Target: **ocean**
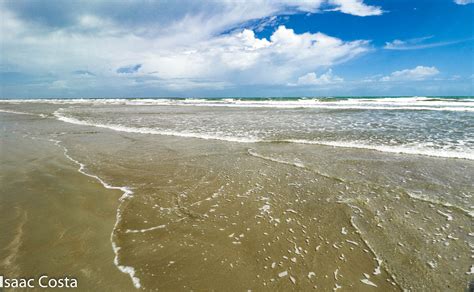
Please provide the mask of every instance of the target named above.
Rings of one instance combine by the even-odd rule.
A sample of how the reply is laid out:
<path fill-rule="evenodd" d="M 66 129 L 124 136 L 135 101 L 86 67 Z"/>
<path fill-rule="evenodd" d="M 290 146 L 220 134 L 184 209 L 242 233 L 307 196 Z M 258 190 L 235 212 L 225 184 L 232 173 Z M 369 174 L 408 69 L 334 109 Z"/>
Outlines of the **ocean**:
<path fill-rule="evenodd" d="M 24 139 L 46 143 L 82 175 L 101 185 L 105 190 L 121 192 L 110 231 L 111 261 L 136 288 L 171 290 L 221 290 L 232 286 L 237 290 L 333 289 L 428 290 L 458 291 L 465 288 L 474 273 L 472 264 L 474 199 L 474 97 L 347 97 L 305 98 L 294 98 L 42 99 L 0 99 L 0 116 L 3 128 L 2 139 Z M 118 288 L 107 282 L 101 289 Z M 4 175 L 11 170 L 2 167 Z"/>

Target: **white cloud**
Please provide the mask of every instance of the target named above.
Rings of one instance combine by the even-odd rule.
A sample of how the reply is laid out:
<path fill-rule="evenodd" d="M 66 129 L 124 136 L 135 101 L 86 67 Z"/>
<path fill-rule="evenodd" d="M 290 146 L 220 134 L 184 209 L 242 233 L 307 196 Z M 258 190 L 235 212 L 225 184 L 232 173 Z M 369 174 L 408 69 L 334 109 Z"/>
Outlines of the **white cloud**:
<path fill-rule="evenodd" d="M 266 0 L 240 1 L 227 0 L 219 1 L 200 1 L 184 0 L 176 2 L 163 2 L 152 0 L 125 1 L 112 4 L 107 0 L 98 0 L 93 2 L 86 2 L 76 1 L 78 5 L 64 6 L 60 9 L 56 2 L 47 2 L 42 5 L 41 11 L 29 11 L 22 19 L 37 27 L 49 23 L 55 20 L 70 17 L 63 26 L 52 26 L 56 31 L 60 30 L 66 33 L 89 33 L 92 28 L 97 29 L 96 34 L 130 34 L 152 36 L 161 38 L 160 46 L 165 45 L 169 47 L 178 44 L 183 44 L 206 39 L 220 34 L 225 31 L 231 30 L 250 21 L 262 20 L 266 18 L 270 20 L 275 16 L 299 13 L 315 13 L 320 12 L 320 8 L 330 6 L 343 13 L 361 16 L 374 15 L 379 15 L 381 11 L 379 7 L 365 5 L 362 0 L 282 0 L 270 1 Z M 25 7 L 30 10 L 34 9 L 36 5 L 14 5 L 9 2 L 0 2 L 0 13 L 12 13 L 17 15 L 26 14 L 21 11 L 9 11 L 13 7 Z M 52 15 L 43 12 L 47 10 L 56 11 L 59 9 L 63 15 Z M 30 16 L 44 21 L 31 22 Z"/>
<path fill-rule="evenodd" d="M 400 40 L 396 39 L 391 42 L 386 42 L 384 49 L 393 50 L 411 50 L 424 49 L 438 47 L 460 43 L 467 40 L 460 40 L 440 42 L 436 42 L 426 43 L 425 41 L 430 39 L 434 36 L 425 36 L 427 37 L 416 38 L 405 40 Z"/>
<path fill-rule="evenodd" d="M 330 68 L 327 72 L 319 76 L 314 72 L 311 72 L 299 77 L 296 84 L 289 84 L 292 85 L 325 85 L 343 82 L 343 78 L 333 74 L 331 69 Z"/>
<path fill-rule="evenodd" d="M 330 5 L 342 12 L 357 15 L 378 15 L 379 8 L 363 4 L 360 0 L 267 1 L 262 0 L 237 2 L 232 1 L 214 2 L 193 2 L 183 15 L 173 16 L 166 20 L 156 19 L 157 23 L 126 25 L 114 18 L 89 11 L 79 11 L 73 14 L 72 24 L 56 27 L 33 23 L 6 8 L 0 1 L 0 15 L 2 22 L 2 65 L 14 68 L 16 71 L 39 75 L 49 74 L 63 80 L 73 72 L 87 69 L 92 79 L 123 85 L 131 84 L 127 80 L 142 82 L 176 90 L 193 88 L 221 88 L 234 85 L 275 84 L 285 85 L 306 73 L 326 68 L 352 59 L 370 50 L 370 42 L 365 40 L 346 41 L 320 32 L 299 34 L 284 26 L 279 26 L 269 38 L 258 38 L 252 30 L 242 28 L 235 29 L 248 21 L 295 12 L 318 12 L 322 5 Z M 117 69 L 140 63 L 141 68 L 132 74 L 118 74 Z M 316 78 L 321 82 L 338 79 L 330 71 Z M 65 84 L 72 87 L 75 83 L 66 81 L 52 86 L 58 88 Z"/>
<path fill-rule="evenodd" d="M 350 14 L 358 16 L 373 16 L 382 15 L 383 11 L 380 7 L 367 5 L 361 0 L 329 0 L 329 3 L 338 7 L 330 9 L 334 11 L 339 11 L 343 13 Z"/>
<path fill-rule="evenodd" d="M 170 46 L 167 38 L 155 37 L 151 38 L 130 34 L 79 34 L 62 31 L 45 32 L 24 37 L 6 36 L 4 48 L 8 58 L 19 70 L 40 73 L 46 70 L 61 76 L 85 67 L 98 78 L 156 78 L 164 87 L 168 79 L 173 89 L 179 88 L 178 84 L 184 84 L 183 89 L 194 86 L 201 87 L 198 83 L 202 80 L 204 85 L 210 85 L 209 79 L 224 85 L 237 84 L 286 84 L 307 72 L 344 62 L 370 50 L 369 42 L 364 40 L 346 41 L 320 33 L 305 33 L 299 34 L 281 25 L 268 39 L 256 37 L 253 31 L 246 29 L 233 33 L 190 42 L 176 41 Z M 141 64 L 141 69 L 133 74 L 117 74 L 118 69 L 132 64 Z M 88 20 L 88 24 L 96 22 Z M 25 26 L 24 31 L 30 29 Z"/>
<path fill-rule="evenodd" d="M 465 5 L 469 4 L 474 3 L 474 0 L 454 0 L 455 3 L 459 5 Z"/>
<path fill-rule="evenodd" d="M 386 49 L 398 49 L 405 46 L 407 42 L 405 41 L 399 40 L 397 39 L 391 42 L 386 42 L 386 45 L 383 47 Z"/>
<path fill-rule="evenodd" d="M 199 43 L 191 49 L 187 47 L 153 54 L 143 61 L 143 72 L 152 72 L 162 78 L 203 78 L 226 81 L 241 84 L 284 84 L 305 72 L 332 65 L 349 60 L 369 50 L 368 42 L 363 40 L 347 42 L 321 33 L 308 33 L 298 34 L 284 26 L 280 26 L 271 36 L 269 40 L 257 38 L 253 31 L 247 30 L 229 35 L 218 37 L 208 41 Z"/>
<path fill-rule="evenodd" d="M 424 80 L 439 74 L 439 70 L 435 67 L 418 66 L 412 69 L 407 69 L 393 72 L 388 76 L 381 77 L 381 81 L 415 81 Z"/>
<path fill-rule="evenodd" d="M 402 50 L 415 49 L 419 47 L 420 47 L 420 43 L 422 43 L 427 40 L 432 38 L 434 36 L 424 36 L 426 37 L 414 38 L 406 40 L 402 40 L 396 39 L 390 42 L 386 42 L 384 49 L 395 50 Z"/>

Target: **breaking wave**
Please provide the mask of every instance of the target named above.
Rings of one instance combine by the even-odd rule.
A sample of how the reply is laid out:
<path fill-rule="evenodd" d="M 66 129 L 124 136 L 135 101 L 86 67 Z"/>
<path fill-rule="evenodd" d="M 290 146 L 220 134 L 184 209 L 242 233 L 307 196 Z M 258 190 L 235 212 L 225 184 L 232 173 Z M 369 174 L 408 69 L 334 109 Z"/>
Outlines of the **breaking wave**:
<path fill-rule="evenodd" d="M 225 98 L 199 99 L 195 98 L 183 99 L 164 99 L 160 98 L 154 99 L 16 99 L 0 100 L 1 103 L 17 104 L 26 103 L 40 103 L 74 105 L 86 104 L 103 105 L 134 105 L 189 106 L 220 107 L 241 107 L 264 108 L 276 108 L 289 109 L 304 108 L 327 109 L 356 110 L 414 110 L 447 111 L 474 112 L 474 98 L 468 98 L 419 97 L 396 97 L 390 98 L 386 97 L 374 98 L 327 98 L 263 98 L 253 99 L 249 98 L 241 99 Z"/>
<path fill-rule="evenodd" d="M 184 132 L 165 130 L 161 130 L 143 127 L 134 127 L 112 124 L 101 124 L 66 116 L 62 112 L 62 108 L 54 112 L 54 116 L 59 120 L 67 123 L 109 129 L 115 131 L 142 134 L 148 134 L 163 135 L 190 138 L 195 138 L 209 140 L 217 140 L 240 143 L 285 143 L 310 144 L 337 147 L 362 149 L 373 150 L 381 152 L 429 156 L 445 158 L 454 158 L 474 160 L 474 151 L 458 151 L 443 149 L 437 149 L 424 147 L 422 143 L 414 145 L 402 145 L 398 146 L 388 145 L 377 145 L 356 141 L 349 142 L 345 141 L 321 141 L 297 139 L 268 140 L 255 137 L 239 137 L 227 135 L 217 135 L 202 133 Z"/>

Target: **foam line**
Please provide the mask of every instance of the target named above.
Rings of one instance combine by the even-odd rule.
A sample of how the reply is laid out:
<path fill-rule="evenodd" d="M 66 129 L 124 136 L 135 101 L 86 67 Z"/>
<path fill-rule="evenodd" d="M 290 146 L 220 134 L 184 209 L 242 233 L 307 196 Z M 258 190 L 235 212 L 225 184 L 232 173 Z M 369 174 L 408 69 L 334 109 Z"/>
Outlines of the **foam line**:
<path fill-rule="evenodd" d="M 127 228 L 126 233 L 144 233 L 150 231 L 156 230 L 158 229 L 162 229 L 166 228 L 166 225 L 159 225 L 154 227 L 143 229 L 135 229 L 137 230 L 128 229 Z"/>
<path fill-rule="evenodd" d="M 67 117 L 59 112 L 63 109 L 59 109 L 53 113 L 56 118 L 61 121 L 68 123 L 80 125 L 89 126 L 108 129 L 121 132 L 137 133 L 142 134 L 152 134 L 161 135 L 182 137 L 189 138 L 196 138 L 208 140 L 219 140 L 232 142 L 245 143 L 250 143 L 261 142 L 264 140 L 258 139 L 241 137 L 206 135 L 208 134 L 200 134 L 184 132 L 168 131 L 158 130 L 150 128 L 137 128 L 118 125 L 99 124 L 86 121 L 84 121 L 69 117 Z"/>
<path fill-rule="evenodd" d="M 472 218 L 474 218 L 474 211 L 473 209 L 469 210 L 467 210 L 461 207 L 445 202 L 440 201 L 426 196 L 420 195 L 418 195 L 412 192 L 405 192 L 406 195 L 412 199 L 418 200 L 438 205 L 445 207 L 449 209 L 455 209 L 462 212 L 463 213 Z M 447 214 L 442 213 L 445 217 Z"/>
<path fill-rule="evenodd" d="M 279 159 L 274 158 L 261 155 L 257 153 L 252 149 L 248 149 L 247 151 L 249 155 L 266 160 L 267 160 L 278 163 L 294 166 L 298 168 L 301 168 L 306 169 L 305 165 L 301 163 L 297 162 L 290 162 Z"/>
<path fill-rule="evenodd" d="M 301 144 L 312 144 L 337 147 L 350 148 L 373 150 L 381 152 L 395 153 L 415 155 L 420 155 L 437 157 L 448 158 L 457 158 L 461 159 L 474 160 L 474 152 L 461 152 L 445 150 L 427 149 L 423 149 L 420 147 L 398 146 L 374 145 L 370 145 L 362 143 L 354 142 L 326 141 L 317 141 L 298 139 L 289 139 L 285 140 L 282 140 L 282 142 L 296 143 Z"/>
<path fill-rule="evenodd" d="M 374 259 L 377 263 L 377 267 L 375 269 L 373 273 L 374 275 L 378 275 L 382 272 L 380 272 L 383 262 L 382 258 L 377 254 L 375 250 L 364 237 L 362 232 L 360 228 L 356 225 L 355 220 L 355 216 L 351 216 L 350 222 L 352 226 L 356 231 L 361 239 L 375 257 Z M 402 288 L 403 291 L 405 291 L 402 286 L 397 280 L 397 279 L 393 273 L 387 268 L 389 267 L 384 266 L 384 268 L 388 275 L 392 278 L 393 282 L 397 284 L 398 287 Z M 353 206 L 349 205 L 347 206 L 351 207 Z"/>
<path fill-rule="evenodd" d="M 275 98 L 262 100 L 242 99 L 199 99 L 195 98 L 187 99 L 10 99 L 0 100 L 1 103 L 15 104 L 30 103 L 67 104 L 122 105 L 156 105 L 189 106 L 227 107 L 279 108 L 286 109 L 308 108 L 325 109 L 360 110 L 390 110 L 445 111 L 474 112 L 474 99 L 470 98 L 461 99 L 426 97 L 399 97 L 397 98 L 341 98 L 337 99 L 331 98 L 302 98 L 288 99 L 284 100 Z"/>
<path fill-rule="evenodd" d="M 474 160 L 474 152 L 466 152 L 431 149 L 418 147 L 402 146 L 371 145 L 357 142 L 327 141 L 320 141 L 297 139 L 271 140 L 265 140 L 257 138 L 249 137 L 221 136 L 197 133 L 170 131 L 158 130 L 150 128 L 138 128 L 119 125 L 100 124 L 65 116 L 61 113 L 62 109 L 59 109 L 52 114 L 59 120 L 67 123 L 108 129 L 116 131 L 143 134 L 151 134 L 191 138 L 195 138 L 209 140 L 217 140 L 240 143 L 268 143 L 281 142 L 303 144 L 310 144 L 337 147 L 362 149 L 373 150 L 381 152 L 429 156 L 445 158 L 456 158 L 461 159 Z"/>
<path fill-rule="evenodd" d="M 10 110 L 0 109 L 0 112 L 7 113 L 23 115 L 40 116 L 38 117 L 44 118 L 47 116 L 43 114 L 37 114 L 25 112 L 17 111 Z"/>
<path fill-rule="evenodd" d="M 95 179 L 101 183 L 106 189 L 120 190 L 123 193 L 119 200 L 122 202 L 133 195 L 133 191 L 128 187 L 121 187 L 113 186 L 107 183 L 101 178 L 95 175 L 89 173 L 85 171 L 85 165 L 71 157 L 68 153 L 68 149 L 62 145 L 61 146 L 61 141 L 52 139 L 49 140 L 55 143 L 56 146 L 63 148 L 64 153 L 65 157 L 79 166 L 78 172 L 82 174 Z M 120 249 L 114 241 L 115 231 L 121 218 L 120 205 L 116 214 L 116 220 L 110 238 L 113 250 L 115 254 L 114 263 L 120 271 L 127 274 L 131 277 L 133 284 L 137 289 L 141 288 L 140 279 L 136 276 L 136 272 L 134 268 L 130 266 L 124 266 L 119 263 L 119 257 L 118 253 Z"/>

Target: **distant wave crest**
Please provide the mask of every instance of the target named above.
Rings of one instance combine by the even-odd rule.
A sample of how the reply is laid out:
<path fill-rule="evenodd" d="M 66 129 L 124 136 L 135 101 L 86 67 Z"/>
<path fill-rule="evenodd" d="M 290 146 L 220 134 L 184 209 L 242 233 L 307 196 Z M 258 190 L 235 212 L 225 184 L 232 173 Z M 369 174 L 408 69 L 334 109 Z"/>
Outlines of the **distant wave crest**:
<path fill-rule="evenodd" d="M 387 97 L 373 98 L 328 98 L 270 98 L 248 99 L 217 98 L 201 99 L 194 98 L 184 99 L 17 99 L 1 100 L 0 103 L 14 103 L 12 104 L 29 103 L 69 104 L 72 105 L 76 104 L 119 105 L 138 105 L 183 106 L 222 107 L 242 107 L 291 109 L 304 108 L 327 109 L 354 110 L 413 110 L 474 112 L 474 98 L 453 98 L 431 97 L 395 97 L 391 98 Z"/>

